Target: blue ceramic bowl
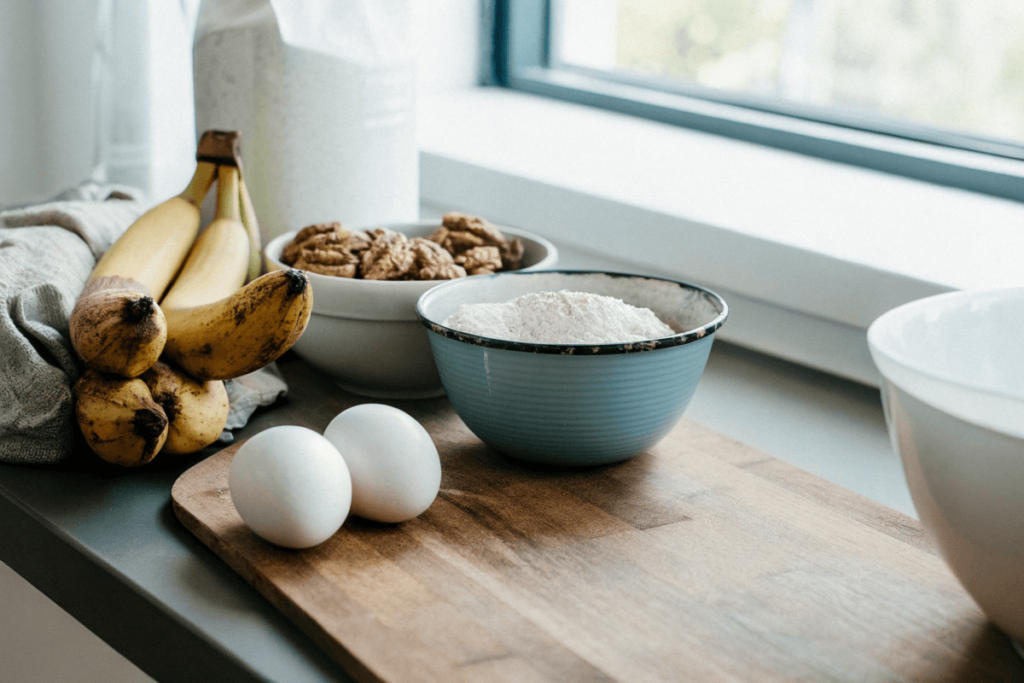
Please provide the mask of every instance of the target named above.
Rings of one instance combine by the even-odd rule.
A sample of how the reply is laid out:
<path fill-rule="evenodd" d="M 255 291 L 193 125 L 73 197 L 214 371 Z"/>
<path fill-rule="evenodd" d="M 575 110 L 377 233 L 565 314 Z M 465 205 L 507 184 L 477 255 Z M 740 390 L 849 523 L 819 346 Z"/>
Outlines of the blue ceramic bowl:
<path fill-rule="evenodd" d="M 461 279 L 441 284 L 419 298 L 416 313 L 428 329 L 430 343 L 442 383 L 453 408 L 476 435 L 494 449 L 515 458 L 552 465 L 589 466 L 625 460 L 646 451 L 663 438 L 679 420 L 695 390 L 707 361 L 714 333 L 728 317 L 726 301 L 709 290 L 674 280 L 615 273 L 574 271 L 509 272 Z M 592 293 L 618 298 L 631 305 L 649 308 L 678 333 L 673 336 L 636 343 L 587 345 L 533 344 L 483 337 L 454 330 L 442 323 L 463 304 L 506 302 L 528 293 L 563 290 Z"/>

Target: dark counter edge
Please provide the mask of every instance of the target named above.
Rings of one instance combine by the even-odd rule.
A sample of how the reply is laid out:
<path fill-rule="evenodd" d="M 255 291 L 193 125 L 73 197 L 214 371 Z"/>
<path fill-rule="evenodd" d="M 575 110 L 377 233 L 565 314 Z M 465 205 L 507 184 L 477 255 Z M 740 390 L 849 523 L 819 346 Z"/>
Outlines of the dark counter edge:
<path fill-rule="evenodd" d="M 66 532 L 38 513 L 0 480 L 0 560 L 129 661 L 160 683 L 207 681 L 288 683 L 254 666 L 177 612 Z M 352 678 L 317 645 L 181 525 L 172 510 L 169 482 L 166 503 L 161 509 L 156 524 L 169 524 L 181 540 L 232 582 L 266 607 L 264 617 L 272 621 L 266 627 L 290 645 L 313 674 L 328 682 L 351 683 Z M 330 380 L 311 370 L 291 352 L 276 361 L 291 390 L 301 388 L 319 398 L 321 403 L 331 404 L 338 391 Z M 273 424 L 305 423 L 302 405 L 286 400 L 267 410 L 258 410 L 234 436 L 241 440 Z M 197 456 L 197 462 L 228 446 L 219 443 Z M 341 406 L 328 406 L 336 414 Z M 346 406 L 354 397 L 343 399 Z"/>
<path fill-rule="evenodd" d="M 25 510 L 6 495 L 0 495 L 0 526 L 3 530 L 4 543 L 0 544 L 0 559 L 22 577 L 105 642 L 157 681 L 199 681 L 203 680 L 270 682 L 240 659 L 190 629 L 185 623 L 133 589 L 133 583 L 80 546 L 77 542 Z"/>

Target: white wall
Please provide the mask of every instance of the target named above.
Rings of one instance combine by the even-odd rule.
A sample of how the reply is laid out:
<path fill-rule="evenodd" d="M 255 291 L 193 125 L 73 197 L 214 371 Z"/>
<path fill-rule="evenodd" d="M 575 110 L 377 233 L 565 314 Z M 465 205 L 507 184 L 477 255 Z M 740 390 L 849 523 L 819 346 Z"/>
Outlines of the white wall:
<path fill-rule="evenodd" d="M 414 30 L 417 44 L 417 85 L 421 96 L 474 85 L 478 81 L 480 43 L 479 38 L 481 9 L 479 0 L 412 0 Z"/>
<path fill-rule="evenodd" d="M 183 189 L 191 174 L 194 150 L 194 111 L 191 96 L 191 33 L 199 0 L 174 1 L 160 0 L 0 0 L 0 205 L 40 200 L 89 178 L 94 173 L 97 123 L 92 59 L 99 37 L 96 30 L 96 11 L 107 3 L 130 3 L 141 24 L 130 30 L 140 35 L 148 46 L 143 63 L 153 87 L 140 88 L 147 100 L 136 109 L 123 107 L 114 115 L 129 118 L 142 114 L 153 141 L 144 152 L 148 173 L 144 178 L 113 173 L 113 180 L 142 186 L 154 199 L 169 196 Z M 478 0 L 414 0 L 411 4 L 419 54 L 418 90 L 431 93 L 476 82 L 480 7 Z"/>
<path fill-rule="evenodd" d="M 0 24 L 0 92 L 5 93 L 0 99 L 0 121 L 5 122 L 0 128 L 0 203 L 33 192 L 40 182 L 38 166 L 25 166 L 21 160 L 31 157 L 37 148 L 41 129 L 33 124 L 38 108 L 32 93 L 31 84 L 35 77 L 35 60 L 32 55 L 32 44 L 27 35 L 34 32 L 34 15 L 29 4 L 15 0 L 3 0 Z"/>
<path fill-rule="evenodd" d="M 96 0 L 65 2 L 58 0 L 0 0 L 0 156 L 0 204 L 43 197 L 63 187 L 79 182 L 91 167 L 90 58 Z"/>
<path fill-rule="evenodd" d="M 156 196 L 170 196 L 185 187 L 194 167 L 194 128 L 191 95 L 191 54 L 189 38 L 197 0 L 170 2 L 163 0 L 0 0 L 0 205 L 43 199 L 94 176 L 98 161 L 97 144 L 102 129 L 107 140 L 112 135 L 131 138 L 133 130 L 145 130 L 153 142 L 140 151 L 142 174 L 125 173 L 122 162 L 113 160 L 105 179 L 132 184 Z M 120 5 L 133 11 L 122 13 L 120 40 L 132 39 L 122 63 L 147 76 L 144 82 L 130 87 L 114 79 L 110 92 L 113 97 L 129 92 L 136 96 L 134 101 L 113 99 L 108 125 L 101 127 L 98 98 L 103 91 L 93 63 L 104 32 L 96 30 L 99 8 L 116 8 Z"/>

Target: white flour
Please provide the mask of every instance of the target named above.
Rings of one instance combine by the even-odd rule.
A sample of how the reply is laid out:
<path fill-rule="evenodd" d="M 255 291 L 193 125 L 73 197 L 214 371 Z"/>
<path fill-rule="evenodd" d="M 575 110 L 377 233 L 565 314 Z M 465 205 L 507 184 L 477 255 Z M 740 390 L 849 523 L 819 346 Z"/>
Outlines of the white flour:
<path fill-rule="evenodd" d="M 562 344 L 593 344 L 626 343 L 661 338 L 677 334 L 674 330 L 662 321 L 649 309 L 635 307 L 615 298 L 593 294 L 563 290 L 556 292 L 543 292 L 524 295 L 505 303 L 464 304 L 443 322 L 445 326 L 461 331 L 486 337 L 533 343 Z"/>

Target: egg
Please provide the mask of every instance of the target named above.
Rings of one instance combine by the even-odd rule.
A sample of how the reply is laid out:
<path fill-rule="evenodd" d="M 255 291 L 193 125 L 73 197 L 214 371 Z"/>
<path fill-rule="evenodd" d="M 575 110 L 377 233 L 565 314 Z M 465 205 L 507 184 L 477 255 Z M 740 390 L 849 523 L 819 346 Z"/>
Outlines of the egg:
<path fill-rule="evenodd" d="M 240 446 L 231 463 L 228 476 L 229 493 L 236 509 L 244 522 L 253 532 L 273 544 L 295 549 L 308 548 L 322 543 L 339 529 L 349 514 L 352 498 L 352 481 L 345 461 L 330 441 L 311 429 L 298 426 L 279 426 L 270 428 L 251 437 Z"/>
<path fill-rule="evenodd" d="M 396 408 L 380 404 L 364 404 L 347 409 L 333 419 L 323 434 L 339 451 L 347 464 L 351 475 L 353 492 L 351 512 L 366 519 L 388 523 L 397 523 L 412 519 L 427 510 L 438 494 L 441 480 L 440 459 L 435 445 L 424 427 L 410 415 Z"/>

